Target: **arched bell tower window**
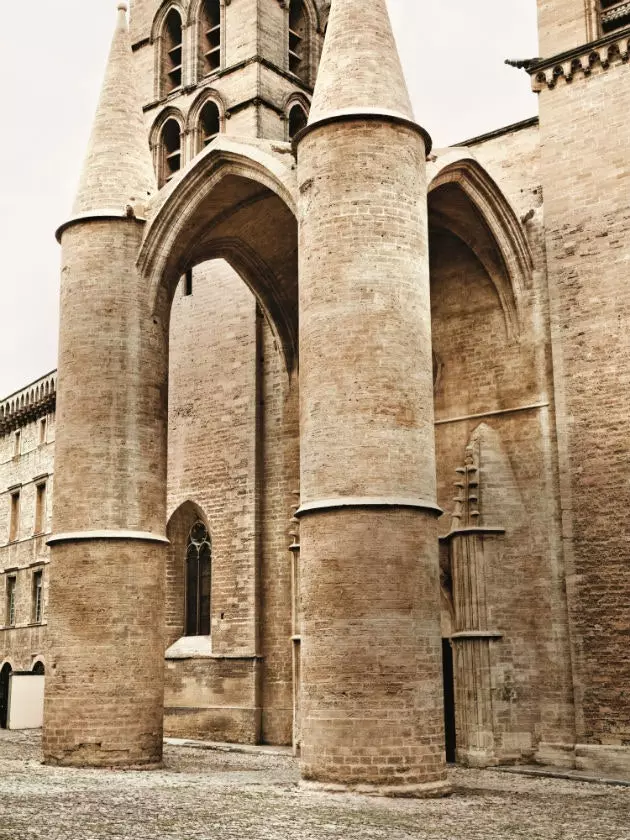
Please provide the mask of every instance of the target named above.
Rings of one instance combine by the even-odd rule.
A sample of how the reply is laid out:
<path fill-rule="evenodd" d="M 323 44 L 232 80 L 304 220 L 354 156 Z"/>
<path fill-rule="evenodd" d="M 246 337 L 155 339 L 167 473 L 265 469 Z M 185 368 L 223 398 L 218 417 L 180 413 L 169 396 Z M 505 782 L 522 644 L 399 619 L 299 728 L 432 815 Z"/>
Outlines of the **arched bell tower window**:
<path fill-rule="evenodd" d="M 601 28 L 604 35 L 630 26 L 630 4 L 629 0 L 600 0 L 600 12 Z"/>
<path fill-rule="evenodd" d="M 164 20 L 161 39 L 162 49 L 161 74 L 162 78 L 162 95 L 166 95 L 172 91 L 182 86 L 183 55 L 183 28 L 181 16 L 177 9 L 172 8 Z"/>
<path fill-rule="evenodd" d="M 310 31 L 308 14 L 305 7 L 304 0 L 290 0 L 289 19 L 289 69 L 305 83 L 309 84 L 310 70 Z"/>
<path fill-rule="evenodd" d="M 290 109 L 288 117 L 289 129 L 289 139 L 293 139 L 299 131 L 306 127 L 308 119 L 307 114 L 302 105 L 296 102 Z"/>
<path fill-rule="evenodd" d="M 200 45 L 200 61 L 201 75 L 205 76 L 221 68 L 222 36 L 221 7 L 221 0 L 203 0 L 200 9 L 199 27 Z"/>
<path fill-rule="evenodd" d="M 161 131 L 160 140 L 160 154 L 158 180 L 160 188 L 167 183 L 182 166 L 181 129 L 180 125 L 176 119 L 170 118 L 165 123 Z"/>
<path fill-rule="evenodd" d="M 199 120 L 199 151 L 203 150 L 213 140 L 220 134 L 221 128 L 220 113 L 217 105 L 214 101 L 210 100 L 205 103 L 200 113 Z"/>
<path fill-rule="evenodd" d="M 186 563 L 186 604 L 185 631 L 187 636 L 205 636 L 210 635 L 210 595 L 211 573 L 211 557 L 212 553 L 210 536 L 206 527 L 201 521 L 197 521 L 191 528 L 187 542 Z"/>

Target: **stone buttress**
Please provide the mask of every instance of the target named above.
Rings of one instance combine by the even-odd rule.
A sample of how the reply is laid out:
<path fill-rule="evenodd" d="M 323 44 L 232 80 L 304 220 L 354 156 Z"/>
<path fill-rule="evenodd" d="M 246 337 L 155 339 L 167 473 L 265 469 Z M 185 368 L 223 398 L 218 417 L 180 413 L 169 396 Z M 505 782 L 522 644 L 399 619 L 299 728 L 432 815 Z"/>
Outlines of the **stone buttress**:
<path fill-rule="evenodd" d="M 307 783 L 394 795 L 442 795 L 448 791 L 445 770 L 439 612 L 439 578 L 433 414 L 431 333 L 425 161 L 431 140 L 414 120 L 384 0 L 335 0 L 332 7 L 309 123 L 298 138 L 300 289 L 301 495 L 300 521 L 303 614 L 302 773 Z"/>
<path fill-rule="evenodd" d="M 51 544 L 50 647 L 47 674 L 43 744 L 45 761 L 58 764 L 97 766 L 144 766 L 160 763 L 162 752 L 163 678 L 162 624 L 165 505 L 165 397 L 167 326 L 152 318 L 135 264 L 143 229 L 144 208 L 155 183 L 135 83 L 124 3 L 119 5 L 118 19 L 99 105 L 72 219 L 59 230 L 62 252 L 61 315 L 53 535 Z"/>

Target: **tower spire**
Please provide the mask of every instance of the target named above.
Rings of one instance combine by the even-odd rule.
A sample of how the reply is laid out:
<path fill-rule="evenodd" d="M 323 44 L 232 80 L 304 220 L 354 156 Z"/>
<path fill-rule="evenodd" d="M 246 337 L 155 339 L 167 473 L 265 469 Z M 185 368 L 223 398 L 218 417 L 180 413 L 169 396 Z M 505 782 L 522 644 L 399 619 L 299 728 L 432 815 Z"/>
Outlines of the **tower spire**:
<path fill-rule="evenodd" d="M 368 113 L 376 109 L 381 113 L 389 112 L 410 121 L 414 119 L 413 112 L 398 53 L 385 0 L 333 0 L 330 15 L 322 58 L 315 88 L 309 123 L 313 124 L 339 114 L 354 113 Z"/>
<path fill-rule="evenodd" d="M 78 190 L 73 207 L 73 215 L 105 211 L 124 214 L 126 206 L 146 201 L 148 195 L 157 189 L 143 120 L 139 94 L 136 88 L 131 46 L 126 16 L 127 3 L 118 2 L 118 15 L 99 103 L 96 113 Z"/>

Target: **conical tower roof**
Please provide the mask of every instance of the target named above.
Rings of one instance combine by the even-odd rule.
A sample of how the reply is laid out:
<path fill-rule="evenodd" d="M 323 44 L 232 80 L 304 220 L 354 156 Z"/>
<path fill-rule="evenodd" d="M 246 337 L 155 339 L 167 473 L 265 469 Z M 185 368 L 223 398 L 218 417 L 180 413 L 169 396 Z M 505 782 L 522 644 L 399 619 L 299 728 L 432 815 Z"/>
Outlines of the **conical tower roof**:
<path fill-rule="evenodd" d="M 390 112 L 407 120 L 414 121 L 413 112 L 398 53 L 385 0 L 333 0 L 310 115 L 309 123 L 313 124 L 342 113 Z"/>
<path fill-rule="evenodd" d="M 99 103 L 93 125 L 89 146 L 73 208 L 73 215 L 91 214 L 103 211 L 124 214 L 127 206 L 146 202 L 148 195 L 156 191 L 156 184 L 138 92 L 136 88 L 131 46 L 126 14 L 127 4 L 121 1 L 118 5 L 118 15 Z"/>

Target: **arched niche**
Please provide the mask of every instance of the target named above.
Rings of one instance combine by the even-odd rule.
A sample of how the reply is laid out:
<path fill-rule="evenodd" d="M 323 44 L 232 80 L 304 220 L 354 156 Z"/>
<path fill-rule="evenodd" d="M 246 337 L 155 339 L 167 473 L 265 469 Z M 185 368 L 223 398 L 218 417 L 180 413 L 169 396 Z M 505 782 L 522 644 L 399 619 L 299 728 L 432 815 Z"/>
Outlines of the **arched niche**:
<path fill-rule="evenodd" d="M 169 541 L 166 565 L 165 610 L 165 649 L 187 634 L 186 620 L 187 616 L 186 604 L 188 595 L 187 586 L 187 549 L 191 532 L 197 523 L 201 523 L 208 533 L 211 534 L 211 528 L 207 517 L 201 506 L 188 499 L 175 510 L 168 521 L 166 534 Z"/>
<path fill-rule="evenodd" d="M 446 163 L 433 177 L 429 185 L 429 224 L 431 229 L 450 232 L 464 243 L 474 254 L 494 284 L 504 315 L 507 334 L 510 341 L 517 341 L 523 325 L 526 292 L 531 285 L 533 262 L 531 251 L 521 224 L 508 200 L 491 177 L 479 163 L 471 158 L 464 158 Z"/>

